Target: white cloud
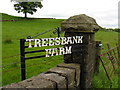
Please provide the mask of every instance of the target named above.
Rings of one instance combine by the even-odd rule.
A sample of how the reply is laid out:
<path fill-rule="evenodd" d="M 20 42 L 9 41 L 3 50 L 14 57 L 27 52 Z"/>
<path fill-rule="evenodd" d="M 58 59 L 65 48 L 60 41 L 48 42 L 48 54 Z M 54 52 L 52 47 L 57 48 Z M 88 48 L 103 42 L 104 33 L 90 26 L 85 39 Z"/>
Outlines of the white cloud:
<path fill-rule="evenodd" d="M 96 19 L 98 23 L 99 24 L 104 27 L 109 27 L 107 26 L 111 27 L 115 26 L 115 27 L 117 26 L 118 18 L 118 1 L 120 0 L 44 0 L 42 1 L 43 7 L 42 9 L 38 9 L 37 13 L 36 13 L 33 15 L 28 15 L 31 17 L 43 17 L 60 18 L 69 18 L 71 16 L 79 14 L 87 14 L 87 15 L 92 17 Z M 15 11 L 13 7 L 13 3 L 10 2 L 10 0 L 3 0 L 1 4 L 0 2 L 0 12 L 8 13 L 8 14 L 24 16 L 21 12 L 21 14 L 19 14 Z"/>

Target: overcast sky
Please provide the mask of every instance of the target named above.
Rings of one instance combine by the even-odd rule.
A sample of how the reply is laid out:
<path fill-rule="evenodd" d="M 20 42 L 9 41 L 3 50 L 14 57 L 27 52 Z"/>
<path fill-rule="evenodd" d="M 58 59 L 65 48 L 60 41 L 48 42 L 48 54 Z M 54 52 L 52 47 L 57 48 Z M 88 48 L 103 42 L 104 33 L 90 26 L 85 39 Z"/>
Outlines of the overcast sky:
<path fill-rule="evenodd" d="M 81 14 L 85 14 L 94 18 L 95 18 L 98 24 L 103 27 L 112 28 L 117 28 L 118 26 L 118 4 L 119 0 L 43 0 L 42 3 L 43 4 L 43 8 L 42 9 L 38 9 L 38 11 L 33 15 L 29 15 L 29 17 L 34 17 L 45 18 L 49 17 L 47 18 L 61 18 L 66 19 L 70 17 L 71 16 Z M 0 12 L 2 13 L 6 13 L 11 15 L 20 16 L 25 16 L 21 13 L 17 13 L 14 9 L 13 5 L 14 3 L 9 0 L 2 0 L 0 3 Z"/>

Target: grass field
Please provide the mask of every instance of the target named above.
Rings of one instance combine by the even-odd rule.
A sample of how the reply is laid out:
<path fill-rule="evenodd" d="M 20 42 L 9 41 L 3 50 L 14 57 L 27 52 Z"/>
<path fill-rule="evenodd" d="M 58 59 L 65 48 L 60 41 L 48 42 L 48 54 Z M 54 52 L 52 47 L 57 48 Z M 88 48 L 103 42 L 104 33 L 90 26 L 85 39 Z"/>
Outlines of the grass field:
<path fill-rule="evenodd" d="M 20 73 L 20 65 L 19 63 L 15 63 L 13 62 L 18 62 L 20 61 L 19 52 L 20 52 L 19 49 L 19 39 L 25 38 L 28 36 L 33 36 L 43 32 L 50 29 L 58 27 L 63 20 L 64 19 L 34 19 L 24 20 L 23 18 L 10 16 L 3 14 L 2 16 L 3 20 L 7 20 L 5 19 L 12 20 L 10 19 L 19 20 L 17 19 L 22 20 L 24 21 L 11 21 L 3 22 L 2 25 L 2 59 L 2 65 L 6 67 L 4 67 L 2 68 L 3 72 L 3 85 L 6 85 L 14 82 L 18 82 L 21 80 Z M 48 58 L 43 58 L 31 60 L 27 60 L 26 62 L 27 72 L 27 78 L 29 78 L 33 76 L 38 75 L 38 74 L 46 71 L 50 68 L 55 66 L 60 63 L 63 62 L 63 56 L 56 56 Z M 106 43 L 108 43 L 112 46 L 110 47 L 114 47 L 115 45 L 118 41 L 118 36 L 117 32 L 110 32 L 103 30 L 99 30 L 101 31 L 97 32 L 95 37 L 97 41 L 102 41 L 104 49 L 105 47 L 106 49 Z M 97 77 L 94 77 L 93 84 L 94 87 L 108 87 L 108 85 L 103 83 L 107 82 L 103 80 L 102 82 L 101 79 L 102 78 L 100 73 Z M 40 38 L 43 38 L 56 37 L 56 35 L 52 34 L 52 32 L 45 34 L 40 36 Z M 100 81 L 99 83 L 95 83 L 96 81 Z M 7 65 L 11 63 L 14 63 L 10 65 Z M 114 87 L 117 87 L 115 83 Z M 115 80 L 118 78 L 115 77 L 113 78 L 116 78 Z M 104 77 L 106 77 L 105 75 Z M 8 66 L 5 66 L 6 65 Z M 102 86 L 103 85 L 105 86 Z"/>

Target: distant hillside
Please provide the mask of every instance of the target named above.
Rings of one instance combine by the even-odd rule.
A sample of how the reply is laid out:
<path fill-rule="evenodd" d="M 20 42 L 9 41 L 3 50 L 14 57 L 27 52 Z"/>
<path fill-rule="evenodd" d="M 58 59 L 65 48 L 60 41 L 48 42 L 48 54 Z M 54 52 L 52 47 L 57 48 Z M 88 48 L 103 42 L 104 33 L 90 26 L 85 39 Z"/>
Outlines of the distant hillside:
<path fill-rule="evenodd" d="M 17 21 L 21 20 L 19 21 L 23 20 L 27 20 L 30 19 L 28 20 L 35 19 L 56 19 L 54 18 L 29 18 L 29 17 L 26 19 L 23 17 L 14 16 L 3 13 L 0 13 L 2 16 L 2 20 L 0 20 L 1 21 L 15 21 L 13 20 Z"/>
<path fill-rule="evenodd" d="M 19 17 L 6 14 L 2 13 L 1 12 L 0 14 L 2 14 L 2 20 L 16 20 L 23 19 L 23 17 Z"/>

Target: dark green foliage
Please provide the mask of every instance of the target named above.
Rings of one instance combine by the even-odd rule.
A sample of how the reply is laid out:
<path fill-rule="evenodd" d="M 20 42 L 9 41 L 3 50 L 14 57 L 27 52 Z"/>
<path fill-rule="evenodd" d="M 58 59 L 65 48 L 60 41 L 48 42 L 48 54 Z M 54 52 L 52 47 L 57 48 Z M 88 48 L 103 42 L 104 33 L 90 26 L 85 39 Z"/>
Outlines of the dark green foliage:
<path fill-rule="evenodd" d="M 6 39 L 5 41 L 4 39 L 4 43 L 7 44 L 12 44 L 14 42 L 10 39 Z"/>
<path fill-rule="evenodd" d="M 103 30 L 108 31 L 119 32 L 120 32 L 120 28 L 114 28 L 116 29 L 110 28 L 106 29 L 108 28 L 102 28 Z"/>
<path fill-rule="evenodd" d="M 16 2 L 16 4 L 14 4 L 14 7 L 15 9 L 18 13 L 23 12 L 25 14 L 25 18 L 27 18 L 27 13 L 32 14 L 30 15 L 35 14 L 33 13 L 37 11 L 37 8 L 42 8 L 43 7 L 41 3 L 42 2 Z"/>

